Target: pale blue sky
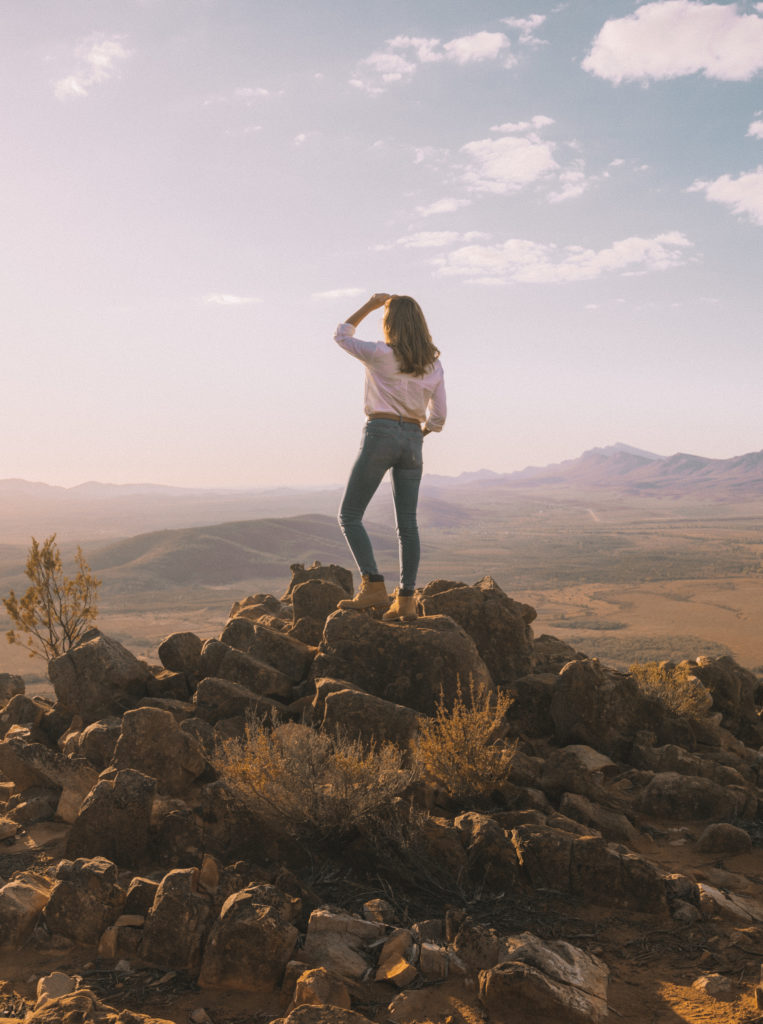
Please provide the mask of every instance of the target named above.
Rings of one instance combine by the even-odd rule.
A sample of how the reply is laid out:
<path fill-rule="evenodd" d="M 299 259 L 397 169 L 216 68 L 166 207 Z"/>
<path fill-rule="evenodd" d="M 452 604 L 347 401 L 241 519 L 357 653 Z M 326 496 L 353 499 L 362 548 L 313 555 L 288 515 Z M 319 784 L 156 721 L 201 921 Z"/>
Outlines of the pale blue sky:
<path fill-rule="evenodd" d="M 445 365 L 451 413 L 443 435 L 426 440 L 426 470 L 452 474 L 485 466 L 501 472 L 574 457 L 587 448 L 622 441 L 665 454 L 681 450 L 722 458 L 761 448 L 763 194 L 763 3 L 704 3 L 697 0 L 575 0 L 569 3 L 417 0 L 271 0 L 0 0 L 0 81 L 2 88 L 0 179 L 4 438 L 0 474 L 69 485 L 88 480 L 238 487 L 341 482 L 353 459 L 361 428 L 362 369 L 331 343 L 334 327 L 375 291 L 409 293 L 421 302 Z M 380 318 L 365 322 L 359 336 L 379 338 Z"/>

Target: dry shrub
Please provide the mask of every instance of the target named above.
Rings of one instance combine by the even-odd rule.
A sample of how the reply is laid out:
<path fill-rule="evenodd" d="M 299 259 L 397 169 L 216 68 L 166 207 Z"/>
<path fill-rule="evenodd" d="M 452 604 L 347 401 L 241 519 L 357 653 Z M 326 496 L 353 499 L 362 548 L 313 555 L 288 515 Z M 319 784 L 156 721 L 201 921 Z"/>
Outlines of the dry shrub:
<path fill-rule="evenodd" d="M 653 662 L 635 663 L 630 666 L 630 671 L 640 689 L 645 695 L 657 699 L 668 711 L 680 716 L 696 719 L 704 717 L 712 705 L 712 697 L 707 689 L 696 676 L 691 673 L 690 667 L 686 662 L 678 665 L 668 661 Z"/>
<path fill-rule="evenodd" d="M 414 772 L 402 769 L 402 753 L 390 743 L 376 747 L 342 737 L 334 737 L 297 723 L 276 724 L 272 729 L 259 719 L 253 718 L 248 721 L 244 740 L 225 740 L 213 756 L 215 767 L 234 794 L 248 807 L 293 835 L 302 836 L 321 836 L 346 834 L 371 819 L 411 784 Z"/>
<path fill-rule="evenodd" d="M 416 762 L 421 770 L 438 782 L 452 798 L 459 800 L 488 796 L 499 785 L 507 780 L 516 746 L 507 747 L 496 738 L 503 735 L 506 713 L 512 701 L 510 694 L 477 692 L 471 683 L 468 698 L 464 700 L 460 684 L 453 705 L 448 708 L 441 694 L 434 717 L 421 722 L 416 749 Z"/>

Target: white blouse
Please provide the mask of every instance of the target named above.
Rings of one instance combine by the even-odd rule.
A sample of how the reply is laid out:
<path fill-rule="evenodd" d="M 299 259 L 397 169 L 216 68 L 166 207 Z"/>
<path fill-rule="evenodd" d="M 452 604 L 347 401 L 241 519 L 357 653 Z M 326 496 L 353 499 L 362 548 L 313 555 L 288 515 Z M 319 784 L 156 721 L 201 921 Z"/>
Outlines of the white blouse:
<path fill-rule="evenodd" d="M 338 325 L 333 339 L 339 346 L 365 364 L 364 412 L 368 416 L 377 413 L 390 413 L 408 418 L 417 419 L 430 431 L 439 432 L 444 425 L 447 411 L 443 369 L 438 358 L 424 375 L 420 377 L 401 372 L 394 352 L 390 346 L 383 342 L 366 342 L 354 337 L 355 327 L 347 322 Z"/>

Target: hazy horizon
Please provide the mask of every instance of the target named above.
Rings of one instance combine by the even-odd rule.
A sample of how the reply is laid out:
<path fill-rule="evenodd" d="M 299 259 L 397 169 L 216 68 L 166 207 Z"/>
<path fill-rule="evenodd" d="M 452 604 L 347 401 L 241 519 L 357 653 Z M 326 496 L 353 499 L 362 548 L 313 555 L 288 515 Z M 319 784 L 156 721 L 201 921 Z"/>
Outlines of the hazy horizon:
<path fill-rule="evenodd" d="M 347 478 L 362 427 L 362 368 L 332 343 L 333 329 L 376 290 L 413 294 L 422 304 L 446 370 L 450 412 L 444 433 L 425 443 L 425 471 L 452 476 L 486 466 L 505 473 L 574 458 L 606 437 L 623 437 L 642 449 L 726 458 L 761 448 L 759 401 L 763 196 L 763 4 L 688 0 L 593 0 L 589 5 L 479 0 L 467 7 L 397 0 L 371 8 L 350 1 L 260 0 L 44 0 L 0 6 L 0 75 L 7 99 L 2 110 L 4 410 L 12 441 L 0 457 L 0 475 L 72 487 L 82 481 L 163 481 L 170 486 L 217 488 L 308 486 Z M 360 337 L 380 337 L 379 314 L 362 324 Z"/>

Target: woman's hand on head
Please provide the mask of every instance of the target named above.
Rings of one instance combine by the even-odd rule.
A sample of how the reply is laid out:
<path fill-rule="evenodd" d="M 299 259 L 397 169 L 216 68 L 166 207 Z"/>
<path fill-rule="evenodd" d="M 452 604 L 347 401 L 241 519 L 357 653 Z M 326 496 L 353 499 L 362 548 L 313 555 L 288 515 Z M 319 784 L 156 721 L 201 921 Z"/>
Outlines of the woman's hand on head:
<path fill-rule="evenodd" d="M 369 301 L 373 308 L 379 308 L 384 305 L 391 297 L 391 295 L 387 293 L 375 293 Z"/>

